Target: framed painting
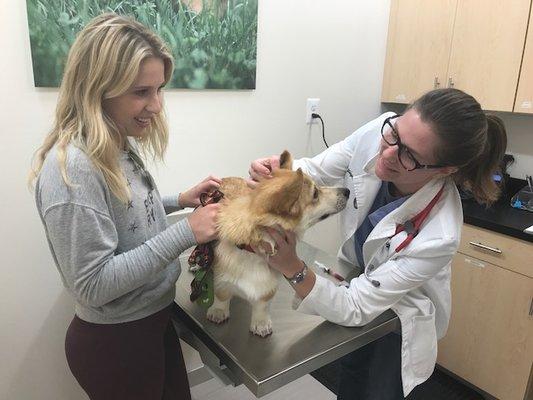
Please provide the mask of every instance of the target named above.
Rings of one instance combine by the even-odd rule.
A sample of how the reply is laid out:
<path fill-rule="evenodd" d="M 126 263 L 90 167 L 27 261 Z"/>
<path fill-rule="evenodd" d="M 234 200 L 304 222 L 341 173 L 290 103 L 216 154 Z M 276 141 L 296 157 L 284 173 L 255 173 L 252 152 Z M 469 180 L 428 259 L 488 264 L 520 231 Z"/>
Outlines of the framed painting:
<path fill-rule="evenodd" d="M 105 12 L 114 12 L 119 14 L 132 16 L 140 22 L 148 26 L 167 43 L 175 59 L 175 67 L 172 80 L 167 87 L 172 88 L 205 89 L 255 89 L 258 0 L 27 0 L 27 10 L 35 87 L 57 87 L 60 83 L 64 65 L 70 47 L 80 29 L 95 16 Z"/>

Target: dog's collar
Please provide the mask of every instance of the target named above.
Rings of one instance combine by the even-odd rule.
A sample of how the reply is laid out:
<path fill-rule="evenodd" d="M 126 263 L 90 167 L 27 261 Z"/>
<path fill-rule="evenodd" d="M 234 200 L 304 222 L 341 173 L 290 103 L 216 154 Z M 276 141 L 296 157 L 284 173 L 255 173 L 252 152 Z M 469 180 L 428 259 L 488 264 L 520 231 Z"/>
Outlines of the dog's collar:
<path fill-rule="evenodd" d="M 255 253 L 254 249 L 248 244 L 238 244 L 240 245 L 236 245 L 236 247 L 242 250 L 245 250 L 252 253 Z"/>

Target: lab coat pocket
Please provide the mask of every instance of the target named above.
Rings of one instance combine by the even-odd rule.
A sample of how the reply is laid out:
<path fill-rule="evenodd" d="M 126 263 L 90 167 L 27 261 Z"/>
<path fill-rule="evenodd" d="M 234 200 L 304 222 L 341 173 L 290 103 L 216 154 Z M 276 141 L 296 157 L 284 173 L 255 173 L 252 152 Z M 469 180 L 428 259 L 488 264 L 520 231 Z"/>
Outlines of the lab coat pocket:
<path fill-rule="evenodd" d="M 413 317 L 413 325 L 411 335 L 411 340 L 412 345 L 411 354 L 411 359 L 413 371 L 418 377 L 429 377 L 433 371 L 436 362 L 437 354 L 437 341 L 434 314 L 430 314 L 431 315 L 417 316 Z"/>

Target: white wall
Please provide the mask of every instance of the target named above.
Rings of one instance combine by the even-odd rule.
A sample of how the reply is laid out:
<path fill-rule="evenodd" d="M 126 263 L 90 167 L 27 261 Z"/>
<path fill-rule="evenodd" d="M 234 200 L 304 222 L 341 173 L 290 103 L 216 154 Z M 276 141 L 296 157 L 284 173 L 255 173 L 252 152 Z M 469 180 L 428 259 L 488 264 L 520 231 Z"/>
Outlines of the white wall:
<path fill-rule="evenodd" d="M 166 163 L 153 170 L 162 192 L 171 192 L 186 188 L 211 173 L 221 176 L 245 176 L 251 159 L 289 149 L 296 157 L 318 153 L 323 148 L 318 125 L 310 132 L 304 122 L 306 97 L 321 97 L 320 112 L 325 121 L 327 137 L 330 143 L 337 141 L 380 112 L 379 101 L 385 50 L 389 2 L 334 0 L 260 0 L 257 67 L 257 89 L 252 91 L 170 91 L 165 94 L 171 129 L 170 144 Z M 0 399 L 76 399 L 84 397 L 67 368 L 63 348 L 65 330 L 72 316 L 72 303 L 62 286 L 46 244 L 45 237 L 30 194 L 25 183 L 31 156 L 51 126 L 57 91 L 50 89 L 35 89 L 33 84 L 25 2 L 0 0 L 0 72 L 0 122 L 0 165 L 1 209 L 0 251 L 2 255 L 0 309 Z M 525 160 L 529 170 L 533 169 L 532 116 L 505 116 L 511 138 L 509 146 Z M 305 239 L 330 252 L 335 252 L 338 239 L 336 221 L 332 219 L 311 230 Z"/>

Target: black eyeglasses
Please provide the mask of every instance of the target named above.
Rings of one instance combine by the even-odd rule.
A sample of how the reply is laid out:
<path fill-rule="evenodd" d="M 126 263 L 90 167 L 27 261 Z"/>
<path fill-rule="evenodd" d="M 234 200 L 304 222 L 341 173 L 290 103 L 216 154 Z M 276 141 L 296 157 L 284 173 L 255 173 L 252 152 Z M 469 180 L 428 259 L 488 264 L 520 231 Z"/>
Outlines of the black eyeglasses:
<path fill-rule="evenodd" d="M 405 145 L 403 145 L 394 124 L 391 121 L 401 116 L 401 114 L 397 114 L 389 117 L 384 120 L 381 130 L 381 135 L 384 141 L 390 146 L 398 145 L 398 158 L 401 165 L 408 171 L 412 171 L 418 169 L 433 169 L 446 167 L 444 165 L 440 165 L 422 164 L 416 159 Z"/>
<path fill-rule="evenodd" d="M 135 174 L 140 173 L 145 183 L 151 192 L 153 191 L 155 186 L 153 180 L 151 176 L 145 168 L 143 162 L 139 156 L 133 151 L 129 149 L 128 154 L 129 158 L 135 166 L 133 171 Z"/>

